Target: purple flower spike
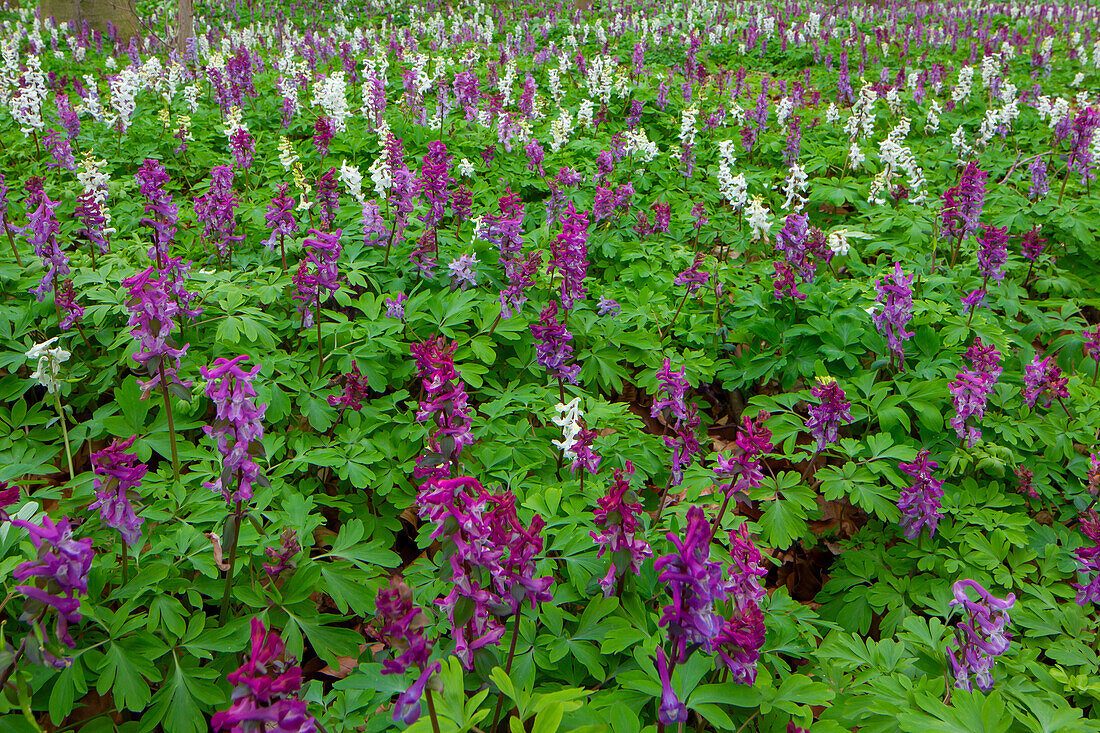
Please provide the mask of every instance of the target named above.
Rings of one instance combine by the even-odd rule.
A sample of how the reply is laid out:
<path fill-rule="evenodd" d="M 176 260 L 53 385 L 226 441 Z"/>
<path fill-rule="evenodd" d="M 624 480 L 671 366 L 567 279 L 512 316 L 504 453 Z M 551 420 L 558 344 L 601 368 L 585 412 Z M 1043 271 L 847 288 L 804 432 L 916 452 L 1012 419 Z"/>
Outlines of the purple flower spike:
<path fill-rule="evenodd" d="M 707 653 L 714 650 L 715 640 L 723 625 L 723 620 L 716 610 L 716 603 L 729 597 L 730 584 L 723 576 L 722 563 L 710 560 L 711 527 L 700 506 L 691 506 L 688 511 L 683 540 L 671 531 L 666 537 L 674 545 L 674 551 L 657 559 L 653 567 L 659 574 L 659 581 L 666 584 L 673 602 L 663 607 L 659 627 L 667 629 L 673 645 L 674 659 L 678 663 L 687 660 L 689 646 L 700 644 Z"/>
<path fill-rule="evenodd" d="M 1083 330 L 1082 335 L 1084 339 L 1083 350 L 1085 357 L 1093 359 L 1100 367 L 1100 325 L 1096 325 L 1091 330 L 1087 329 Z"/>
<path fill-rule="evenodd" d="M 561 301 L 564 308 L 572 309 L 577 302 L 583 301 L 587 293 L 584 283 L 588 266 L 587 249 L 588 221 L 586 212 L 577 212 L 572 202 L 569 202 L 563 220 L 563 231 L 551 244 L 552 255 L 548 267 L 548 272 L 558 271 L 561 275 Z"/>
<path fill-rule="evenodd" d="M 1054 399 L 1061 399 L 1069 397 L 1067 386 L 1068 378 L 1062 375 L 1061 368 L 1055 363 L 1053 355 L 1042 359 L 1037 353 L 1031 363 L 1025 366 L 1023 398 L 1029 407 L 1034 408 L 1040 397 L 1044 397 L 1043 407 L 1049 409 Z"/>
<path fill-rule="evenodd" d="M 230 359 L 220 358 L 210 367 L 199 367 L 203 378 L 208 380 L 206 392 L 216 406 L 216 422 L 214 426 L 203 426 L 206 434 L 216 438 L 219 451 L 223 458 L 222 469 L 216 481 L 203 483 L 205 487 L 220 492 L 227 503 L 248 501 L 251 497 L 253 483 L 265 481 L 251 454 L 254 446 L 262 440 L 264 431 L 261 420 L 267 405 L 257 407 L 255 401 L 256 393 L 251 383 L 262 367 L 258 364 L 249 372 L 244 371 L 237 365 L 249 359 L 245 354 Z"/>
<path fill-rule="evenodd" d="M 340 290 L 341 280 L 339 269 L 339 260 L 342 249 L 340 243 L 342 230 L 338 229 L 331 233 L 321 232 L 315 229 L 309 229 L 310 236 L 303 243 L 307 257 L 299 262 L 298 270 L 291 279 L 297 289 L 292 297 L 300 302 L 297 308 L 302 320 L 302 328 L 311 327 L 314 323 L 314 309 L 326 302 Z"/>
<path fill-rule="evenodd" d="M 639 518 L 643 508 L 630 486 L 630 477 L 634 472 L 634 465 L 628 460 L 624 469 L 616 469 L 613 474 L 613 480 L 606 495 L 598 500 L 599 507 L 595 511 L 595 522 L 605 529 L 589 534 L 600 547 L 597 557 L 601 557 L 608 549 L 612 554 L 612 562 L 609 572 L 600 582 L 605 598 L 614 595 L 617 575 L 628 572 L 636 576 L 640 571 L 642 562 L 653 554 L 644 536 L 636 534 L 641 525 Z"/>
<path fill-rule="evenodd" d="M 409 726 L 418 720 L 421 712 L 421 705 L 420 701 L 424 693 L 425 688 L 432 675 L 440 671 L 442 667 L 441 663 L 437 661 L 425 668 L 409 688 L 400 695 L 394 707 L 393 718 L 394 722 L 402 722 Z"/>
<path fill-rule="evenodd" d="M 421 176 L 417 181 L 418 192 L 428 201 L 428 212 L 421 218 L 427 229 L 435 229 L 442 221 L 451 197 L 449 189 L 452 182 L 450 167 L 452 156 L 448 153 L 446 144 L 440 141 L 431 141 L 428 146 L 428 151 L 423 160 Z"/>
<path fill-rule="evenodd" d="M 293 237 L 297 235 L 299 227 L 294 215 L 295 200 L 291 197 L 287 196 L 288 184 L 281 184 L 269 203 L 265 215 L 265 219 L 268 227 L 272 232 L 270 237 L 264 243 L 269 249 L 273 249 L 276 244 L 288 237 Z"/>
<path fill-rule="evenodd" d="M 404 305 L 408 298 L 403 292 L 399 292 L 392 298 L 388 297 L 384 298 L 384 303 L 386 307 L 385 317 L 401 320 L 405 320 L 405 307 Z"/>
<path fill-rule="evenodd" d="M 121 281 L 130 291 L 127 306 L 131 313 L 129 321 L 131 333 L 139 342 L 139 349 L 133 356 L 134 360 L 143 365 L 151 376 L 149 381 L 139 383 L 143 391 L 143 399 L 147 398 L 150 391 L 161 385 L 163 376 L 164 385 L 170 390 L 183 393 L 192 385 L 190 380 L 180 380 L 177 374 L 182 356 L 187 352 L 189 345 L 185 344 L 177 349 L 171 335 L 178 328 L 175 319 L 181 311 L 177 301 L 170 296 L 170 284 L 166 276 L 154 277 L 155 269 L 151 266 L 145 270 Z"/>
<path fill-rule="evenodd" d="M 95 475 L 94 484 L 97 500 L 88 507 L 89 512 L 99 508 L 101 520 L 107 525 L 119 531 L 128 546 L 133 546 L 140 538 L 143 519 L 137 516 L 126 491 L 137 492 L 148 466 L 137 462 L 137 455 L 125 452 L 136 441 L 136 435 L 124 441 L 115 440 L 106 448 L 91 455 Z"/>
<path fill-rule="evenodd" d="M 981 274 L 987 279 L 992 279 L 997 282 L 1001 282 L 1004 277 L 1003 265 L 1007 262 L 1008 252 L 1008 240 L 1007 227 L 998 227 L 982 224 L 978 240 L 979 246 L 978 257 Z"/>
<path fill-rule="evenodd" d="M 899 469 L 913 478 L 915 483 L 901 491 L 898 506 L 904 515 L 901 522 L 906 538 L 915 539 L 920 535 L 922 528 L 927 527 L 930 537 L 935 535 L 940 515 L 940 499 L 943 495 L 943 481 L 933 478 L 933 472 L 938 466 L 937 462 L 929 460 L 929 451 L 921 450 L 912 463 L 899 463 Z"/>
<path fill-rule="evenodd" d="M 559 311 L 557 301 L 553 299 L 540 315 L 540 323 L 529 326 L 536 343 L 536 358 L 539 365 L 546 369 L 551 378 L 559 378 L 570 384 L 576 384 L 580 369 L 580 364 L 566 364 L 573 357 L 573 349 L 569 343 L 573 337 L 562 322 L 556 320 Z"/>
<path fill-rule="evenodd" d="M 58 238 L 60 227 L 55 211 L 60 202 L 50 200 L 44 191 L 38 190 L 30 194 L 26 201 L 28 208 L 28 224 L 20 228 L 9 225 L 13 229 L 24 235 L 32 247 L 36 255 L 42 258 L 46 270 L 39 284 L 33 291 L 38 301 L 43 301 L 46 295 L 54 290 L 55 283 L 67 277 L 70 273 L 69 258 L 60 245 Z"/>
<path fill-rule="evenodd" d="M 1000 366 L 1000 352 L 996 351 L 992 345 L 986 347 L 978 337 L 964 356 L 972 363 L 973 368 L 959 372 L 955 380 L 949 384 L 956 412 L 950 421 L 960 439 L 966 439 L 968 447 L 973 447 L 981 437 L 980 422 L 984 416 L 987 399 L 992 393 L 1002 370 Z M 969 424 L 970 418 L 974 418 L 974 422 Z"/>
<path fill-rule="evenodd" d="M 351 409 L 357 412 L 362 409 L 362 400 L 369 394 L 369 388 L 366 377 L 361 374 L 354 360 L 352 366 L 352 371 L 343 375 L 339 378 L 343 383 L 344 390 L 343 394 L 328 396 L 327 401 L 330 406 L 339 406 L 342 414 L 346 409 Z"/>
<path fill-rule="evenodd" d="M 1074 553 L 1078 566 L 1078 571 L 1087 582 L 1082 584 L 1074 583 L 1073 587 L 1077 590 L 1076 603 L 1082 607 L 1092 603 L 1100 603 L 1100 518 L 1094 508 L 1090 508 L 1088 512 L 1081 514 L 1081 528 L 1086 537 L 1092 541 L 1092 545 L 1076 549 Z M 1100 476 L 1100 458 L 1094 454 L 1092 458 L 1093 472 Z"/>
<path fill-rule="evenodd" d="M 764 477 L 761 466 L 760 459 L 772 451 L 773 445 L 770 440 L 771 432 L 763 425 L 771 416 L 766 412 L 760 412 L 755 420 L 743 417 L 743 429 L 738 432 L 735 443 L 740 450 L 738 454 L 727 457 L 721 453 L 717 453 L 717 464 L 714 470 L 715 476 L 719 479 L 718 490 L 728 495 L 738 492 L 747 492 L 762 485 Z"/>
<path fill-rule="evenodd" d="M 843 390 L 835 380 L 830 378 L 818 378 L 818 382 L 812 388 L 812 395 L 820 400 L 820 404 L 809 406 L 809 415 L 805 425 L 817 442 L 817 450 L 820 451 L 837 440 L 839 426 L 851 423 L 850 405 Z"/>
<path fill-rule="evenodd" d="M 677 275 L 674 279 L 675 285 L 685 285 L 689 294 L 695 292 L 708 283 L 710 278 L 709 274 L 699 270 L 703 263 L 704 258 L 702 254 L 697 254 L 691 266 L 687 269 Z"/>
<path fill-rule="evenodd" d="M 957 689 L 972 691 L 974 683 L 981 690 L 987 692 L 993 687 L 992 669 L 996 657 L 1008 651 L 1011 636 L 1005 631 L 1010 620 L 1008 612 L 1014 605 L 1015 595 L 1011 593 L 1003 600 L 993 596 L 979 584 L 969 578 L 955 582 L 953 586 L 954 600 L 948 605 L 964 608 L 969 617 L 956 625 L 960 633 L 947 647 L 948 656 Z M 972 602 L 967 593 L 967 589 L 973 589 L 979 596 L 980 600 Z"/>
<path fill-rule="evenodd" d="M 552 598 L 548 590 L 553 581 L 553 576 L 536 577 L 536 559 L 544 547 L 540 533 L 546 522 L 536 514 L 530 522 L 522 523 L 516 513 L 514 496 L 510 491 L 500 495 L 489 494 L 474 478 L 461 477 L 426 483 L 417 498 L 420 515 L 436 525 L 432 538 L 449 537 L 454 546 L 450 558 L 452 581 L 450 594 L 436 602 L 451 622 L 456 654 L 466 669 L 473 669 L 473 653 L 478 649 L 497 643 L 504 636 L 504 627 L 499 618 L 519 613 L 523 604 L 528 601 L 533 607 Z"/>
<path fill-rule="evenodd" d="M 911 287 L 913 280 L 913 275 L 905 276 L 900 262 L 896 262 L 892 276 L 886 280 L 876 279 L 875 283 L 878 307 L 872 316 L 877 328 L 887 339 L 889 348 L 898 361 L 900 370 L 904 370 L 905 348 L 903 344 L 915 334 L 904 329 L 912 318 L 913 294 Z"/>
<path fill-rule="evenodd" d="M 244 240 L 244 236 L 235 234 L 236 226 L 235 214 L 239 204 L 237 195 L 233 188 L 233 170 L 226 166 L 219 166 L 211 169 L 211 182 L 208 192 L 196 198 L 193 205 L 198 221 L 203 224 L 203 236 L 217 247 L 220 259 L 225 260 L 230 257 L 234 245 Z"/>
<path fill-rule="evenodd" d="M 984 204 L 985 192 L 984 183 L 988 174 L 980 169 L 977 163 L 971 161 L 962 173 L 958 185 L 949 189 L 944 195 L 944 204 L 941 215 L 943 226 L 954 237 L 959 237 L 966 233 L 976 232 L 979 227 L 979 220 Z"/>
<path fill-rule="evenodd" d="M 49 636 L 41 611 L 51 607 L 57 614 L 54 631 L 56 640 L 70 648 L 77 646 L 69 633 L 70 624 L 79 623 L 82 617 L 79 611 L 79 596 L 87 596 L 87 577 L 94 555 L 91 539 L 74 540 L 67 516 L 55 524 L 47 515 L 43 515 L 40 526 L 18 518 L 10 520 L 13 525 L 27 529 L 39 556 L 35 559 L 21 563 L 13 572 L 13 577 L 17 582 L 39 577 L 45 584 L 45 589 L 32 585 L 22 585 L 14 587 L 28 598 L 21 619 L 31 623 L 36 629 L 28 640 L 27 655 L 35 663 L 43 662 L 57 668 L 68 666 L 68 660 L 58 658 L 45 649 Z M 36 638 L 43 639 L 43 647 L 29 643 Z"/>
<path fill-rule="evenodd" d="M 427 422 L 432 426 L 424 451 L 417 459 L 414 476 L 427 482 L 449 477 L 452 465 L 456 463 L 464 447 L 473 443 L 471 414 L 468 408 L 465 384 L 454 367 L 454 353 L 457 343 L 449 343 L 442 337 L 437 337 L 412 346 L 411 350 L 416 362 L 424 392 L 416 417 L 417 422 Z"/>

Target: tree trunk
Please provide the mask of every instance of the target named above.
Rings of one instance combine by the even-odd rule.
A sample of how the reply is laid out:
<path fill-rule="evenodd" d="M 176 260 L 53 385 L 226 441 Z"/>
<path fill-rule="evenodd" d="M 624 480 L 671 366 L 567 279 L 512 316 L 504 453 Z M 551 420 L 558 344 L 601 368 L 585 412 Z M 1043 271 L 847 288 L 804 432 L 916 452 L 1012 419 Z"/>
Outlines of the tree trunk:
<path fill-rule="evenodd" d="M 124 43 L 138 33 L 139 26 L 137 17 L 129 0 L 40 0 L 40 11 L 43 19 L 53 17 L 58 23 L 65 22 L 69 23 L 71 29 L 78 30 L 81 23 L 86 20 L 92 29 L 107 35 L 108 29 L 107 22 L 113 23 L 117 30 L 120 41 Z"/>
<path fill-rule="evenodd" d="M 194 23 L 193 0 L 178 0 L 176 39 L 176 49 L 181 56 L 185 55 L 187 44 L 187 40 L 194 36 Z"/>

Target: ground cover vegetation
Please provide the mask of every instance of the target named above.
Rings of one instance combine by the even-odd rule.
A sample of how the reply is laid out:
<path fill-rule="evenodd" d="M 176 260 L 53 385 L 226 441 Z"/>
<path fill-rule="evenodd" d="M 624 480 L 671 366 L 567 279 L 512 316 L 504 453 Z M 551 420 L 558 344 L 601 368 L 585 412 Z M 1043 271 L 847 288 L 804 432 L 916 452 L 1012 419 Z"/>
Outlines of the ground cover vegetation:
<path fill-rule="evenodd" d="M 399 3 L 199 3 L 190 39 L 173 33 L 175 7 L 139 4 L 137 33 L 54 22 L 29 6 L 0 11 L 0 619 L 0 727 L 5 731 L 448 731 L 1073 732 L 1100 727 L 1100 519 L 1094 507 L 1100 484 L 1100 194 L 1090 193 L 1100 157 L 1100 11 L 1089 4 L 890 2 L 878 3 Z"/>

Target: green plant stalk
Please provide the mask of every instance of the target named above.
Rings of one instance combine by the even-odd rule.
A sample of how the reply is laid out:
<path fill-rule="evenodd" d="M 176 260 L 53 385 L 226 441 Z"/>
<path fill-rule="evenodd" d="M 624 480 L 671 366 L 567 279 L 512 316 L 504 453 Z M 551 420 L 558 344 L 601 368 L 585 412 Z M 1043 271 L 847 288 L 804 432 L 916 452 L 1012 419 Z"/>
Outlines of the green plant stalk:
<path fill-rule="evenodd" d="M 57 409 L 62 430 L 65 449 L 70 480 L 76 475 L 73 466 L 72 456 L 66 422 L 59 392 L 54 391 L 55 404 Z"/>
<path fill-rule="evenodd" d="M 125 586 L 128 581 L 128 553 L 126 544 L 124 539 L 120 539 L 121 552 L 122 558 L 121 568 L 122 578 L 121 586 Z"/>
<path fill-rule="evenodd" d="M 322 348 L 321 323 L 321 314 L 320 289 L 318 286 L 316 297 L 316 309 L 315 318 L 317 334 L 318 361 L 317 376 L 320 377 L 322 372 L 322 367 L 324 359 Z"/>
<path fill-rule="evenodd" d="M 520 604 L 516 603 L 515 609 L 510 647 L 504 671 L 505 675 L 509 675 L 514 657 L 518 635 L 518 627 L 521 614 L 520 609 Z M 504 697 L 503 692 L 498 698 L 497 704 L 494 715 L 493 722 L 489 729 L 490 733 L 495 730 L 499 721 L 502 710 Z"/>
<path fill-rule="evenodd" d="M 662 342 L 667 336 L 670 336 L 675 322 L 681 311 L 690 293 L 690 288 L 684 295 L 676 311 L 672 317 L 667 328 L 667 333 L 661 337 Z"/>
<path fill-rule="evenodd" d="M 161 391 L 166 413 L 170 436 L 170 443 L 174 481 L 178 484 L 180 481 L 180 465 L 178 455 L 176 434 L 173 413 L 169 394 L 165 378 L 163 362 L 161 362 L 158 367 Z"/>
<path fill-rule="evenodd" d="M 430 719 L 434 733 L 440 733 L 440 731 L 433 697 L 431 689 L 425 689 L 425 690 Z"/>
<path fill-rule="evenodd" d="M 229 567 L 226 574 L 226 579 L 220 613 L 220 622 L 223 626 L 227 622 L 233 577 L 241 527 L 242 511 L 242 502 L 238 500 L 232 518 L 234 525 L 234 531 L 229 550 Z M 239 484 L 240 476 L 238 471 L 237 479 Z"/>
<path fill-rule="evenodd" d="M 715 537 L 717 532 L 721 525 L 721 521 L 727 509 L 733 489 L 731 488 L 726 493 L 719 511 L 714 520 L 711 531 L 711 541 Z"/>
<path fill-rule="evenodd" d="M 1060 191 L 1058 200 L 1058 204 L 1061 205 L 1063 200 L 1064 195 L 1070 174 L 1070 165 L 1074 162 L 1071 154 L 1070 160 L 1067 162 L 1067 166 Z"/>
<path fill-rule="evenodd" d="M 6 233 L 18 266 L 23 267 L 23 263 L 14 240 L 14 238 L 6 220 L 0 217 L 0 224 L 4 229 Z"/>
<path fill-rule="evenodd" d="M 17 663 L 24 652 L 28 641 L 34 632 L 35 628 L 45 615 L 47 609 L 43 609 L 36 620 L 31 624 L 31 628 L 24 637 L 20 645 L 13 655 L 10 663 L 6 669 L 0 675 L 0 691 L 4 688 L 17 667 Z"/>
<path fill-rule="evenodd" d="M 654 517 L 653 526 L 657 525 L 661 517 L 664 507 L 665 509 L 668 494 L 672 481 L 671 472 L 669 478 L 661 492 L 660 500 L 656 516 Z"/>

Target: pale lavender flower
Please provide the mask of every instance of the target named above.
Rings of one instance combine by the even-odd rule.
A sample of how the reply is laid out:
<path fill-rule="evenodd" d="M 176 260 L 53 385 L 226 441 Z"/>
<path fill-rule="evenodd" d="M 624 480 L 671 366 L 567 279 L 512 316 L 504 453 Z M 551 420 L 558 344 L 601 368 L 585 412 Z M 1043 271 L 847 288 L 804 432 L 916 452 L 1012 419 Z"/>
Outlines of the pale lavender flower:
<path fill-rule="evenodd" d="M 995 597 L 973 580 L 965 579 L 953 583 L 954 598 L 948 606 L 964 608 L 968 616 L 966 620 L 957 624 L 960 634 L 948 644 L 947 653 L 957 689 L 972 691 L 975 684 L 984 692 L 991 690 L 994 684 L 992 673 L 995 658 L 1008 650 L 1011 638 L 1006 629 L 1010 619 L 1008 612 L 1014 605 L 1015 595 L 1010 593 L 1004 600 Z M 974 590 L 979 595 L 980 601 L 972 601 L 967 594 L 967 588 Z"/>

